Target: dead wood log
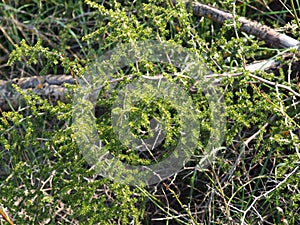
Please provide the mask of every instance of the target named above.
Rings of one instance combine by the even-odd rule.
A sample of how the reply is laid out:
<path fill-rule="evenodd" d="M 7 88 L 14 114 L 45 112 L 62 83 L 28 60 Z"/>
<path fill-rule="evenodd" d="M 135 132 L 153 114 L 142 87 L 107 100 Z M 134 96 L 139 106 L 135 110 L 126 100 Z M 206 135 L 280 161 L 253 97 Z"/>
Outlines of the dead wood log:
<path fill-rule="evenodd" d="M 37 94 L 43 98 L 48 99 L 50 103 L 54 103 L 58 101 L 66 102 L 66 95 L 69 90 L 63 84 L 75 84 L 75 80 L 72 76 L 64 75 L 48 75 L 46 76 L 37 76 L 22 78 L 16 78 L 10 81 L 6 81 L 0 80 L 0 109 L 4 111 L 11 110 L 12 108 L 17 109 L 21 105 L 22 105 L 24 101 L 20 93 L 16 91 L 12 84 L 16 85 L 26 92 L 30 92 Z"/>

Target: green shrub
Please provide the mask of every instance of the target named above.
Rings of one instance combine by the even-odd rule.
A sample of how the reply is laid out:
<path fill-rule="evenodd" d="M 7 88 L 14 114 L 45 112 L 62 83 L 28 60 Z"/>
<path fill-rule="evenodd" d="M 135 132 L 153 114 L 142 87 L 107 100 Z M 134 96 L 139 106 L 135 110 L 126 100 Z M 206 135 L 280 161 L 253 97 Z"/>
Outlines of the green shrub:
<path fill-rule="evenodd" d="M 19 1 L 0 4 L 2 20 L 0 26 L 7 31 L 1 38 L 3 46 L 1 51 L 10 53 L 10 68 L 4 67 L 4 72 L 11 72 L 9 76 L 0 75 L 1 79 L 16 77 L 29 75 L 70 74 L 80 78 L 95 59 L 122 43 L 150 40 L 164 41 L 182 46 L 195 53 L 214 74 L 224 73 L 236 75 L 226 77 L 220 82 L 226 107 L 226 131 L 223 145 L 216 160 L 206 169 L 199 168 L 198 162 L 211 130 L 211 118 L 207 102 L 202 92 L 191 94 L 201 122 L 201 133 L 194 158 L 176 175 L 153 187 L 132 187 L 114 183 L 96 174 L 94 168 L 86 162 L 76 144 L 72 124 L 73 105 L 71 95 L 68 103 L 59 102 L 53 105 L 30 92 L 25 92 L 15 87 L 25 99 L 27 106 L 8 112 L 1 112 L 0 123 L 0 188 L 0 204 L 8 208 L 16 224 L 158 224 L 162 221 L 166 224 L 238 224 L 243 221 L 247 224 L 257 224 L 262 221 L 274 224 L 296 224 L 300 221 L 299 206 L 299 100 L 286 89 L 260 82 L 244 70 L 244 65 L 258 59 L 267 58 L 276 53 L 280 59 L 280 51 L 267 46 L 253 37 L 234 30 L 230 20 L 221 26 L 203 18 L 197 18 L 187 11 L 183 3 L 174 6 L 170 1 L 151 0 L 147 1 L 105 1 L 101 3 L 87 1 L 28 1 L 23 5 Z M 180 121 L 173 107 L 161 99 L 154 103 L 144 98 L 131 112 L 131 131 L 138 137 L 144 137 L 143 132 L 150 136 L 149 122 L 151 118 L 162 117 L 166 120 L 168 134 L 164 149 L 167 153 L 175 144 L 179 133 Z M 97 105 L 100 109 L 97 119 L 98 135 L 105 140 L 110 151 L 121 159 L 134 165 L 151 163 L 149 158 L 138 157 L 136 152 L 127 150 L 118 140 L 112 129 L 110 109 L 118 92 L 112 92 L 110 96 L 105 95 L 108 83 L 98 97 Z M 139 77 L 144 74 L 151 76 L 162 74 L 189 92 L 193 83 L 183 77 L 173 77 L 169 75 L 178 71 L 171 65 L 142 61 L 135 65 L 130 65 L 114 74 L 115 78 L 123 78 L 130 74 Z M 276 75 L 259 71 L 252 74 L 276 83 L 285 85 L 297 91 L 298 82 L 296 75 L 288 82 L 289 71 L 282 70 Z M 249 4 L 261 6 L 255 1 L 245 1 L 235 7 L 237 15 L 247 15 Z M 232 0 L 214 3 L 229 11 L 233 10 Z M 269 13 L 255 17 L 269 22 Z M 133 80 L 124 79 L 117 84 L 121 87 Z M 75 85 L 67 87 L 74 93 L 78 90 Z M 282 13 L 278 12 L 279 20 Z M 276 20 L 273 25 L 278 25 Z"/>

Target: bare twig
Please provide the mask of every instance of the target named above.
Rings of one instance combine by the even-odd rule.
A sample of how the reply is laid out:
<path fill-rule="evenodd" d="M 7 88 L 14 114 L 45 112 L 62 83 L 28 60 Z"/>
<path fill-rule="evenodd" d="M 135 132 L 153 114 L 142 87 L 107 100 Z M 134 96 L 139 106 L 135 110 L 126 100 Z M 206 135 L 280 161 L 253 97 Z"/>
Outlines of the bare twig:
<path fill-rule="evenodd" d="M 290 87 L 282 84 L 278 84 L 274 82 L 272 82 L 263 78 L 257 76 L 252 74 L 249 75 L 249 76 L 262 82 L 275 87 L 279 87 L 287 90 L 293 94 L 295 96 L 300 97 L 300 94 L 295 91 Z"/>
<path fill-rule="evenodd" d="M 282 185 L 287 182 L 287 181 L 299 168 L 299 166 L 297 166 L 294 170 L 285 177 L 285 179 L 280 182 L 273 188 L 261 195 L 257 197 L 254 196 L 254 200 L 248 208 L 243 212 L 243 216 L 241 220 L 241 224 L 246 224 L 245 221 L 246 216 L 250 209 L 253 208 L 257 201 L 258 201 L 263 198 L 267 197 L 267 196 L 278 188 Z"/>
<path fill-rule="evenodd" d="M 10 218 L 4 210 L 3 208 L 0 208 L 0 214 L 4 220 L 10 224 L 10 225 L 14 225 L 14 224 Z"/>

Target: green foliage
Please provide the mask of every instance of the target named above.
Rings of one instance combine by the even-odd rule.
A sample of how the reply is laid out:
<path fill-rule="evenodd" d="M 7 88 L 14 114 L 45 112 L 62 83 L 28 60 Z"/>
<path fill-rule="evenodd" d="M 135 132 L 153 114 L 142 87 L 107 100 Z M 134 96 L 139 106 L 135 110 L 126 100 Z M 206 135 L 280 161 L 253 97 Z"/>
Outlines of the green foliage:
<path fill-rule="evenodd" d="M 258 59 L 270 58 L 275 52 L 280 59 L 280 51 L 270 48 L 254 38 L 238 31 L 232 25 L 234 21 L 228 21 L 223 25 L 216 24 L 207 19 L 195 17 L 185 9 L 183 2 L 175 5 L 168 1 L 157 0 L 143 1 L 104 1 L 100 3 L 91 0 L 79 1 L 29 1 L 25 5 L 18 1 L 0 4 L 1 14 L 0 28 L 6 31 L 1 36 L 1 53 L 10 54 L 9 69 L 5 64 L 3 71 L 11 76 L 0 74 L 1 79 L 31 75 L 66 74 L 81 77 L 94 60 L 119 44 L 147 40 L 167 41 L 188 48 L 203 61 L 214 74 L 230 74 L 218 83 L 224 91 L 223 96 L 226 105 L 227 127 L 223 145 L 216 160 L 206 169 L 200 168 L 198 164 L 211 132 L 211 113 L 207 100 L 195 82 L 182 76 L 172 76 L 179 70 L 170 65 L 142 60 L 134 65 L 130 65 L 117 71 L 114 77 L 121 80 L 109 96 L 106 92 L 110 86 L 108 82 L 98 97 L 96 110 L 98 134 L 110 152 L 133 165 L 153 163 L 149 155 L 142 157 L 119 141 L 111 124 L 111 108 L 120 88 L 143 75 L 154 76 L 161 74 L 169 81 L 176 83 L 188 92 L 193 88 L 198 88 L 199 92 L 191 94 L 201 125 L 199 140 L 193 161 L 175 176 L 152 188 L 132 187 L 114 183 L 98 175 L 84 159 L 75 141 L 74 132 L 71 128 L 73 108 L 70 96 L 70 103 L 57 102 L 56 106 L 30 92 L 26 92 L 17 87 L 13 86 L 25 99 L 25 107 L 9 112 L 0 112 L 0 204 L 8 208 L 16 224 L 156 224 L 154 218 L 170 224 L 204 223 L 209 224 L 231 224 L 240 223 L 242 219 L 248 224 L 268 223 L 283 224 L 283 219 L 292 225 L 300 221 L 299 210 L 300 197 L 299 192 L 299 101 L 288 89 L 258 81 L 252 75 L 289 87 L 296 92 L 299 81 L 295 75 L 288 81 L 289 71 L 282 69 L 276 75 L 259 71 L 251 74 L 244 70 L 244 65 Z M 180 135 L 180 119 L 174 106 L 163 99 L 144 98 L 136 103 L 135 107 L 130 108 L 130 130 L 136 138 L 150 138 L 153 133 L 150 127 L 151 118 L 165 122 L 167 136 L 164 143 L 156 152 L 160 158 L 165 158 L 176 144 Z M 263 7 L 259 1 L 248 1 L 233 6 L 233 1 L 215 1 L 216 6 L 246 17 L 256 7 Z M 259 12 L 255 18 L 269 23 L 272 15 L 278 19 L 270 24 L 277 26 L 288 16 L 280 12 L 271 14 Z M 300 35 L 292 29 L 299 24 L 293 20 L 287 28 L 296 38 Z M 69 86 L 75 93 L 78 88 Z"/>
<path fill-rule="evenodd" d="M 71 122 L 71 104 L 60 103 L 54 107 L 47 102 L 32 94 L 26 94 L 16 87 L 24 97 L 30 109 L 25 112 L 3 112 L 1 119 L 1 137 L 6 139 L 6 151 L 2 152 L 2 161 L 10 162 L 9 166 L 4 164 L 4 169 L 10 176 L 1 179 L 0 195 L 2 196 L 1 204 L 9 207 L 19 224 L 34 224 L 45 221 L 49 224 L 65 223 L 70 220 L 72 224 L 87 220 L 87 224 L 114 224 L 118 221 L 123 221 L 127 224 L 133 221 L 137 223 L 141 213 L 136 207 L 137 198 L 131 198 L 134 192 L 128 187 L 110 183 L 105 179 L 95 179 L 94 171 L 88 167 L 72 137 Z M 9 204 L 14 201 L 14 205 Z M 64 218 L 68 214 L 68 219 Z"/>
<path fill-rule="evenodd" d="M 15 45 L 15 48 L 10 55 L 10 58 L 8 62 L 11 66 L 15 61 L 22 60 L 26 60 L 28 64 L 32 64 L 34 65 L 38 64 L 38 58 L 46 58 L 42 61 L 46 64 L 43 64 L 43 68 L 40 72 L 40 75 L 44 75 L 49 72 L 49 68 L 53 67 L 58 64 L 59 64 L 64 68 L 64 72 L 67 73 L 71 71 L 79 76 L 83 74 L 84 70 L 80 63 L 84 63 L 84 61 L 77 62 L 79 60 L 71 60 L 67 57 L 66 57 L 60 52 L 54 49 L 50 51 L 49 48 L 42 47 L 42 41 L 40 40 L 33 46 L 29 46 L 23 39 L 19 45 Z"/>

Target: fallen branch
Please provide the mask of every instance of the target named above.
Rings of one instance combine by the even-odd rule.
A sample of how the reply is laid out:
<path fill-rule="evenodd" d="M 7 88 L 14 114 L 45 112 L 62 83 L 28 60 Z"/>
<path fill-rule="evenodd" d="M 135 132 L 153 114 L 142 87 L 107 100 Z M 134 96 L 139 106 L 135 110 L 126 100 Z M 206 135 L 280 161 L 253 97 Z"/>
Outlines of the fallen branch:
<path fill-rule="evenodd" d="M 4 81 L 0 80 L 0 110 L 6 111 L 13 109 L 11 108 L 17 109 L 23 103 L 23 99 L 21 95 L 13 88 L 12 84 L 19 86 L 23 90 L 27 92 L 31 91 L 36 94 L 45 99 L 48 99 L 51 104 L 55 103 L 58 101 L 67 102 L 66 95 L 70 91 L 63 84 L 70 84 L 75 85 L 76 83 L 72 75 L 49 75 L 47 76 L 36 76 L 24 78 L 17 78 L 10 81 Z M 277 75 L 280 73 L 278 71 L 281 66 L 286 70 L 287 65 L 284 65 L 285 60 L 290 60 L 292 56 L 292 53 L 286 53 L 283 57 L 283 63 L 273 60 L 275 61 L 263 69 L 269 73 L 273 73 Z M 300 94 L 292 89 L 292 88 L 285 85 L 278 84 L 259 77 L 251 74 L 250 76 L 255 79 L 272 86 L 277 86 L 281 88 L 285 89 L 290 92 L 296 97 L 300 98 Z M 222 78 L 227 77 L 241 76 L 243 72 L 231 74 L 223 73 L 225 74 L 210 74 L 205 77 L 210 79 L 214 79 L 217 84 Z M 291 68 L 292 73 L 291 76 L 295 77 L 297 72 L 300 67 L 300 60 L 295 60 Z M 154 80 L 158 80 L 163 78 L 163 75 L 151 76 L 142 75 L 143 79 Z M 116 78 L 111 80 L 110 83 L 116 83 L 122 81 L 125 77 L 121 78 Z M 253 64 L 246 66 L 246 69 L 253 70 L 260 69 L 257 67 L 253 67 L 252 68 Z M 127 79 L 132 79 L 136 76 L 126 76 Z M 190 91 L 192 93 L 198 90 L 191 88 Z M 259 65 L 263 67 L 263 64 Z"/>
<path fill-rule="evenodd" d="M 0 109 L 5 111 L 18 108 L 22 103 L 22 99 L 19 93 L 13 88 L 12 84 L 18 85 L 21 89 L 32 92 L 50 101 L 50 103 L 54 103 L 58 101 L 67 102 L 65 97 L 68 89 L 64 87 L 64 84 L 76 84 L 73 77 L 70 75 L 49 75 L 47 76 L 36 76 L 25 78 L 17 78 L 10 81 L 4 81 L 0 80 Z M 300 42 L 284 34 L 282 34 L 267 26 L 261 24 L 255 21 L 251 21 L 243 17 L 239 17 L 237 20 L 241 23 L 241 31 L 251 34 L 259 38 L 276 47 L 284 47 L 286 48 L 299 46 Z M 213 7 L 196 2 L 192 2 L 185 0 L 186 8 L 192 9 L 194 16 L 203 16 L 211 19 L 216 22 L 222 23 L 226 20 L 232 20 L 235 18 L 233 14 L 217 9 Z M 255 63 L 246 66 L 245 69 L 251 72 L 258 70 L 263 70 L 271 73 L 272 72 L 276 71 L 281 64 L 278 60 L 270 59 Z M 283 53 L 283 59 L 290 59 L 292 54 L 293 53 Z M 291 69 L 295 71 L 300 66 L 300 62 L 296 60 L 295 65 Z M 298 97 L 298 93 L 289 88 L 288 89 L 289 91 L 293 93 Z M 118 78 L 111 82 L 119 82 Z M 173 4 L 177 2 L 173 0 Z M 220 74 L 219 78 L 223 76 Z M 283 88 L 287 89 L 285 85 Z"/>
<path fill-rule="evenodd" d="M 24 78 L 16 78 L 11 81 L 6 81 L 0 80 L 0 109 L 4 111 L 13 109 L 17 109 L 24 102 L 22 97 L 19 92 L 14 89 L 13 84 L 18 86 L 25 91 L 31 91 L 45 99 L 48 99 L 50 103 L 54 103 L 58 101 L 66 102 L 66 96 L 68 89 L 64 87 L 64 84 L 75 84 L 74 78 L 70 75 L 71 76 L 65 75 L 49 75 L 45 76 L 36 76 Z"/>
<path fill-rule="evenodd" d="M 238 17 L 237 20 L 241 25 L 240 30 L 248 34 L 251 34 L 265 41 L 275 47 L 284 48 L 288 48 L 298 46 L 300 43 L 299 41 L 284 34 L 279 33 L 274 29 L 260 23 L 256 21 L 252 21 L 244 17 Z M 211 19 L 216 22 L 223 23 L 227 20 L 234 20 L 235 16 L 232 14 L 198 2 L 192 2 L 188 0 L 185 0 L 186 8 L 192 10 L 193 15 L 201 17 L 205 17 Z M 177 0 L 172 1 L 176 4 Z"/>
<path fill-rule="evenodd" d="M 284 48 L 298 47 L 300 44 L 300 42 L 297 40 L 284 34 L 279 33 L 274 29 L 260 23 L 256 21 L 252 21 L 244 17 L 237 17 L 238 22 L 241 23 L 240 30 L 248 34 L 251 34 L 263 40 L 271 45 L 275 47 Z M 191 9 L 194 16 L 205 17 L 211 19 L 216 22 L 223 23 L 227 20 L 233 20 L 236 18 L 233 14 L 223 11 L 211 6 L 188 0 L 184 0 L 187 10 Z M 279 61 L 274 59 L 265 60 L 246 65 L 245 69 L 251 72 L 259 70 L 263 70 L 269 72 L 273 72 L 281 65 Z M 294 54 L 286 53 L 281 56 L 284 60 L 292 57 L 290 56 Z M 172 0 L 173 3 L 176 4 L 177 0 Z M 299 62 L 297 62 L 295 66 L 298 66 Z M 300 54 L 299 50 L 298 55 Z"/>

